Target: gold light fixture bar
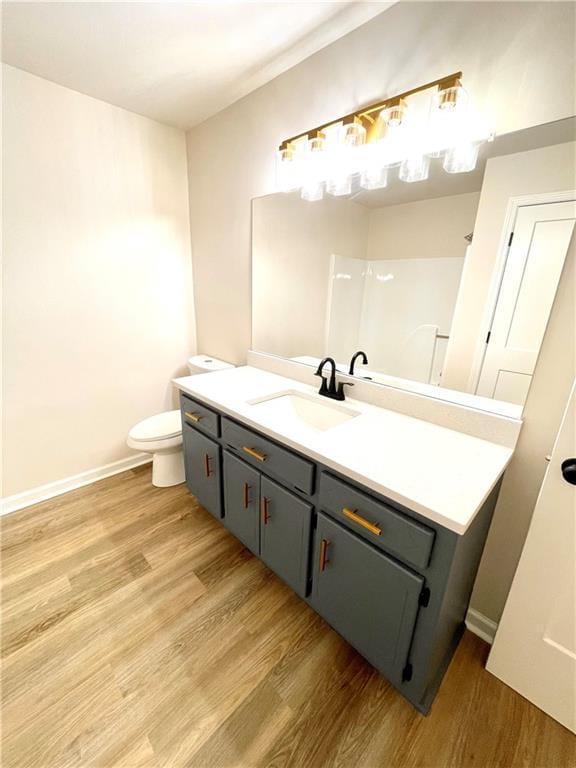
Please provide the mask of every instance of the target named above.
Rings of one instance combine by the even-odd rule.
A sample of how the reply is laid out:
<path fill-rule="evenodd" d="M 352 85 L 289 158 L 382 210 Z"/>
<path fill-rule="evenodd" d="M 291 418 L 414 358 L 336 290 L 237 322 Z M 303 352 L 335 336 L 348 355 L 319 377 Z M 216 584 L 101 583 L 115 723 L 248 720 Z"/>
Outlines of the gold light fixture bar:
<path fill-rule="evenodd" d="M 452 74 L 390 97 L 344 116 L 332 120 L 314 128 L 287 139 L 282 142 L 279 148 L 281 151 L 288 149 L 293 142 L 305 138 L 317 138 L 323 130 L 337 123 L 349 124 L 359 119 L 368 128 L 375 122 L 374 113 L 379 114 L 383 109 L 400 104 L 401 100 L 423 91 L 436 87 L 442 90 L 460 85 L 460 81 L 462 77 L 462 72 L 457 72 Z"/>

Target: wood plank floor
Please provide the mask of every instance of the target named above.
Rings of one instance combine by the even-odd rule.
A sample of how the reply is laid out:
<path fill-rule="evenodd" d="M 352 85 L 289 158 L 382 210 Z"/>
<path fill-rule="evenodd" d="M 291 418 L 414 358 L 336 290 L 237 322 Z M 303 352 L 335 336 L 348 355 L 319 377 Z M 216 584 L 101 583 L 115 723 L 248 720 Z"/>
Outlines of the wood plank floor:
<path fill-rule="evenodd" d="M 419 714 L 332 630 L 191 498 L 183 485 L 165 490 L 151 487 L 148 467 L 131 471 L 2 518 L 3 613 L 2 618 L 2 768 L 134 767 L 249 768 L 253 766 L 403 768 L 567 768 L 576 764 L 576 738 L 483 669 L 488 647 L 466 632 L 428 718 Z"/>

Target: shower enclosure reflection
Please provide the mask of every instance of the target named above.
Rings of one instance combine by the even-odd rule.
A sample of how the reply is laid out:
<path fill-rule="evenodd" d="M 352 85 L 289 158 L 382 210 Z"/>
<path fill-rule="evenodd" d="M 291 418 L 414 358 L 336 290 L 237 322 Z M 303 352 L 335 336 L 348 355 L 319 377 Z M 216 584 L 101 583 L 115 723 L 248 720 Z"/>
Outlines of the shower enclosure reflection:
<path fill-rule="evenodd" d="M 375 377 L 378 371 L 394 376 L 437 385 L 441 383 L 443 364 L 465 257 L 441 257 L 398 259 L 387 258 L 364 260 L 333 254 L 331 258 L 331 268 L 327 318 L 326 348 L 332 351 L 339 360 L 348 360 L 357 348 L 371 350 L 369 364 L 374 372 L 362 371 L 359 375 Z M 351 327 L 343 334 L 342 322 L 349 323 Z"/>

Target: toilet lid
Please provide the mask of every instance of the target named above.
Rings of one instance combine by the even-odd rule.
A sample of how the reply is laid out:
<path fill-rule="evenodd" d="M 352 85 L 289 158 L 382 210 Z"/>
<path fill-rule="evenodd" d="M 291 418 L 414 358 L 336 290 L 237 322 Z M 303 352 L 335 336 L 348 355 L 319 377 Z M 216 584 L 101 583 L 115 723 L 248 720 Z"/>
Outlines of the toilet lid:
<path fill-rule="evenodd" d="M 180 409 L 171 411 L 160 413 L 145 419 L 136 424 L 129 432 L 129 437 L 133 440 L 150 441 L 163 439 L 178 436 L 182 431 Z"/>

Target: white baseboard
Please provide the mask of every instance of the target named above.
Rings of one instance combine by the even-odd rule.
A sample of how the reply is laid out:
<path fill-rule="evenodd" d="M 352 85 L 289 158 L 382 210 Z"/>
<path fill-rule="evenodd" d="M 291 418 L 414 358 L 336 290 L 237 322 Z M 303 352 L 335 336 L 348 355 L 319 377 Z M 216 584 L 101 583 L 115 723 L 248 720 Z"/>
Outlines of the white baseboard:
<path fill-rule="evenodd" d="M 493 642 L 498 624 L 493 621 L 484 615 L 474 609 L 468 609 L 465 621 L 467 629 L 491 645 Z"/>
<path fill-rule="evenodd" d="M 123 472 L 151 461 L 152 455 L 145 453 L 138 453 L 133 456 L 93 469 L 81 473 L 73 476 L 34 488 L 27 491 L 2 498 L 0 504 L 0 515 L 4 515 L 30 506 L 113 475 Z"/>

